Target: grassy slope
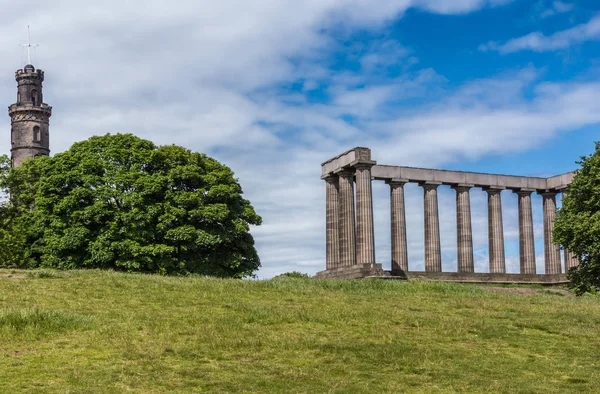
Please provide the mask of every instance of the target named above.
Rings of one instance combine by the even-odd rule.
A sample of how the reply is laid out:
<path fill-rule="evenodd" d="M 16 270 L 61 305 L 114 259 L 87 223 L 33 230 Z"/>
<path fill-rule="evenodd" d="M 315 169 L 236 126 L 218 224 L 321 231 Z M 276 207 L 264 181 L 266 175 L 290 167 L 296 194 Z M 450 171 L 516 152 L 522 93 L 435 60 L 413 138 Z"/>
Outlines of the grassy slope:
<path fill-rule="evenodd" d="M 600 300 L 596 298 L 573 298 L 552 294 L 516 295 L 485 292 L 476 286 L 422 282 L 281 280 L 265 281 L 245 281 L 163 277 L 82 271 L 19 279 L 0 277 L 0 392 L 201 392 L 409 392 L 554 392 L 597 391 L 600 378 Z"/>

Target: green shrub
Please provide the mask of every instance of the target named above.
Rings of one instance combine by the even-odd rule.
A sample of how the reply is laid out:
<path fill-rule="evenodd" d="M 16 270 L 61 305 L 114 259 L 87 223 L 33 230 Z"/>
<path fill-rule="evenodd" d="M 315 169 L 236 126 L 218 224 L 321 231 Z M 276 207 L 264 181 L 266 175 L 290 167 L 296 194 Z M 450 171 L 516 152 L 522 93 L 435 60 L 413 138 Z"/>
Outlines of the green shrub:
<path fill-rule="evenodd" d="M 0 267 L 76 269 L 81 268 L 98 268 L 122 271 L 183 275 L 191 273 L 223 277 L 248 277 L 261 266 L 248 226 L 261 224 L 261 218 L 255 212 L 249 201 L 242 198 L 242 189 L 229 168 L 213 159 L 178 146 L 159 146 L 129 134 L 107 135 L 76 143 L 67 151 L 51 157 L 41 157 L 28 160 L 20 167 L 11 169 L 4 156 L 0 184 L 11 198 L 0 211 L 3 232 L 0 232 Z"/>
<path fill-rule="evenodd" d="M 286 272 L 275 277 L 278 278 L 301 278 L 306 279 L 311 277 L 307 274 L 296 271 L 291 271 L 293 272 Z"/>

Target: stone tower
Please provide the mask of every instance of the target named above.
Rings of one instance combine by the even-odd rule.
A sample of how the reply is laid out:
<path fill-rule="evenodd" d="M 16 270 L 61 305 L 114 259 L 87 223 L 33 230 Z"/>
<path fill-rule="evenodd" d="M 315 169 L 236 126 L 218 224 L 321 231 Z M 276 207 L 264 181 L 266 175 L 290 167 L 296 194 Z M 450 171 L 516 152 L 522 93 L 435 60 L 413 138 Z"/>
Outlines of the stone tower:
<path fill-rule="evenodd" d="M 17 70 L 15 76 L 18 86 L 16 103 L 10 106 L 8 111 L 11 118 L 11 157 L 13 166 L 18 167 L 28 158 L 43 155 L 49 155 L 49 119 L 53 109 L 43 102 L 42 85 L 44 78 L 44 72 L 29 64 L 22 69 Z"/>

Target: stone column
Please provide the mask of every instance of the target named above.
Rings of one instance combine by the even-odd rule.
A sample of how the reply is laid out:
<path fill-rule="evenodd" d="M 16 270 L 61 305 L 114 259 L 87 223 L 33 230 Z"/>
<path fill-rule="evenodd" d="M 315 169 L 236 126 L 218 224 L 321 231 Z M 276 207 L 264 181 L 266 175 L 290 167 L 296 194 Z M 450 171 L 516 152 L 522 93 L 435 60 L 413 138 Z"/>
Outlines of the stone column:
<path fill-rule="evenodd" d="M 427 182 L 421 184 L 424 190 L 424 223 L 425 263 L 425 270 L 431 272 L 442 272 L 441 255 L 438 208 L 437 189 L 440 183 Z"/>
<path fill-rule="evenodd" d="M 470 196 L 469 192 L 472 185 L 459 185 L 453 187 L 456 191 L 456 204 L 457 226 L 457 246 L 458 268 L 458 272 L 474 272 L 473 242 L 470 203 Z"/>
<path fill-rule="evenodd" d="M 390 186 L 391 216 L 391 248 L 392 256 L 391 270 L 406 272 L 408 271 L 407 236 L 406 231 L 405 205 L 404 198 L 404 186 L 407 180 L 392 180 L 388 182 Z"/>
<path fill-rule="evenodd" d="M 485 188 L 488 195 L 488 230 L 489 252 L 489 267 L 490 273 L 506 273 L 505 258 L 505 252 L 503 228 L 502 208 L 501 199 L 501 193 L 502 189 L 492 188 Z"/>
<path fill-rule="evenodd" d="M 575 254 L 571 252 L 566 248 L 564 250 L 564 255 L 565 273 L 569 273 L 568 272 L 571 268 L 576 267 L 579 265 L 579 261 Z"/>
<path fill-rule="evenodd" d="M 374 231 L 372 190 L 371 177 L 371 170 L 372 164 L 366 164 L 360 163 L 355 165 L 356 173 L 356 225 L 357 257 L 357 264 L 361 265 L 366 264 L 370 265 L 374 267 L 375 263 Z"/>
<path fill-rule="evenodd" d="M 568 273 L 569 269 L 573 267 L 575 267 L 579 265 L 579 261 L 577 257 L 566 248 L 564 250 L 564 257 L 565 273 Z M 564 205 L 564 199 L 566 198 L 567 194 L 567 190 L 562 190 L 563 207 Z"/>
<path fill-rule="evenodd" d="M 518 198 L 519 222 L 519 232 L 520 264 L 520 274 L 536 274 L 535 252 L 531 198 L 532 190 L 526 190 L 522 189 L 517 192 Z"/>
<path fill-rule="evenodd" d="M 541 194 L 543 199 L 544 231 L 544 245 L 545 267 L 546 274 L 552 275 L 561 273 L 561 265 L 560 246 L 552 242 L 552 235 L 556 213 L 556 192 L 547 192 Z"/>
<path fill-rule="evenodd" d="M 356 253 L 355 222 L 354 187 L 354 173 L 347 171 L 342 171 L 338 173 L 339 179 L 339 195 L 340 199 L 339 208 L 339 239 L 340 255 L 339 266 L 351 266 L 356 264 Z"/>
<path fill-rule="evenodd" d="M 324 178 L 326 182 L 326 270 L 337 268 L 339 265 L 339 213 L 339 188 L 338 177 L 334 175 L 330 175 Z"/>

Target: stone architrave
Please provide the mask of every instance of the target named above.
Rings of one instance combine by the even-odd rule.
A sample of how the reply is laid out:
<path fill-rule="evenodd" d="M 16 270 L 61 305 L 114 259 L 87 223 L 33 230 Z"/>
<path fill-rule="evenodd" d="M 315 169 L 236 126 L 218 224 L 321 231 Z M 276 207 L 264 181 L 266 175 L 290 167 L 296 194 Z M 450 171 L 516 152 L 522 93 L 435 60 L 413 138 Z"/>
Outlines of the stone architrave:
<path fill-rule="evenodd" d="M 425 257 L 425 270 L 429 272 L 442 272 L 441 255 L 441 249 L 439 225 L 438 203 L 437 192 L 437 187 L 441 184 L 438 182 L 428 182 L 419 184 L 423 187 L 424 193 L 424 235 Z"/>
<path fill-rule="evenodd" d="M 371 170 L 372 164 L 359 163 L 354 166 L 356 171 L 356 220 L 357 264 L 362 265 L 369 265 L 374 267 L 375 263 L 375 249 L 374 230 Z"/>
<path fill-rule="evenodd" d="M 392 256 L 391 268 L 392 272 L 408 272 L 408 267 L 407 238 L 406 227 L 404 192 L 404 185 L 408 182 L 405 180 L 400 180 L 394 179 L 388 182 L 390 186 L 391 218 L 391 252 Z"/>
<path fill-rule="evenodd" d="M 570 269 L 579 265 L 579 261 L 575 254 L 570 252 L 567 248 L 564 248 L 564 258 L 565 274 L 566 272 L 567 274 Z M 566 189 L 562 190 L 562 197 L 563 201 L 567 196 L 567 192 L 568 193 Z"/>
<path fill-rule="evenodd" d="M 340 257 L 339 266 L 351 266 L 356 264 L 356 248 L 355 225 L 354 185 L 354 173 L 345 170 L 338 173 L 339 181 L 339 251 Z"/>
<path fill-rule="evenodd" d="M 474 272 L 473 240 L 472 231 L 470 200 L 470 190 L 473 185 L 458 185 L 453 187 L 456 191 L 456 203 L 457 225 L 457 246 L 458 272 Z"/>
<path fill-rule="evenodd" d="M 543 201 L 544 229 L 544 245 L 545 267 L 546 274 L 552 275 L 561 274 L 561 265 L 560 246 L 552 242 L 552 236 L 556 213 L 556 192 L 541 193 Z"/>
<path fill-rule="evenodd" d="M 506 273 L 505 258 L 505 252 L 503 226 L 501 194 L 502 189 L 496 188 L 486 188 L 485 190 L 488 195 L 488 230 L 489 252 L 489 269 L 490 273 Z"/>
<path fill-rule="evenodd" d="M 324 178 L 326 182 L 326 269 L 331 269 L 339 267 L 340 258 L 339 251 L 340 251 L 339 242 L 339 184 L 338 177 L 334 175 L 330 175 Z"/>
<path fill-rule="evenodd" d="M 531 199 L 531 194 L 533 190 L 522 189 L 516 192 L 518 196 L 519 226 L 519 239 L 520 261 L 520 274 L 536 274 L 536 265 L 534 239 L 532 210 Z"/>

